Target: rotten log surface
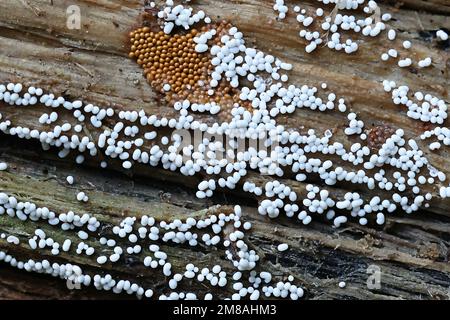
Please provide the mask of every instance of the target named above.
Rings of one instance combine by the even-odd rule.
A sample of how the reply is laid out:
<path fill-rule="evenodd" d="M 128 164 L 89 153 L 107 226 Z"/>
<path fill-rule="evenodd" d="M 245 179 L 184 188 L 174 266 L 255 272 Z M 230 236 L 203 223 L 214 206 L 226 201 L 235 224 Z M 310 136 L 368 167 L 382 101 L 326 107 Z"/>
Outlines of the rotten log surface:
<path fill-rule="evenodd" d="M 449 248 L 450 234 L 449 202 L 440 201 L 432 204 L 431 209 L 411 215 L 399 214 L 388 216 L 386 225 L 382 228 L 363 227 L 353 224 L 337 231 L 319 220 L 306 227 L 286 219 L 269 220 L 256 214 L 256 199 L 246 199 L 244 194 L 225 194 L 206 201 L 195 200 L 193 187 L 199 182 L 199 178 L 187 178 L 158 169 L 136 168 L 132 176 L 121 174 L 115 165 L 107 173 L 90 169 L 89 165 L 73 168 L 72 159 L 61 160 L 41 151 L 38 145 L 1 135 L 0 158 L 9 164 L 10 170 L 0 173 L 0 190 L 16 195 L 21 200 L 28 200 L 51 207 L 55 212 L 91 212 L 110 222 L 116 222 L 125 214 L 136 215 L 149 214 L 167 218 L 203 215 L 214 204 L 240 204 L 244 206 L 245 218 L 255 224 L 248 240 L 262 257 L 261 268 L 279 275 L 292 274 L 305 289 L 307 298 L 365 299 L 374 298 L 448 299 L 450 282 Z M 141 69 L 127 57 L 127 33 L 139 24 L 143 1 L 61 1 L 57 2 L 4 0 L 0 2 L 0 82 L 17 81 L 70 97 L 121 110 L 143 109 L 149 113 L 170 116 L 174 114 L 171 108 L 157 102 L 156 95 L 143 79 Z M 357 55 L 348 56 L 323 49 L 312 55 L 305 54 L 298 33 L 299 29 L 292 16 L 281 22 L 275 21 L 271 1 L 246 0 L 242 1 L 195 1 L 194 7 L 203 9 L 214 19 L 228 19 L 242 30 L 250 43 L 295 65 L 290 77 L 292 83 L 317 86 L 325 80 L 331 90 L 351 101 L 351 111 L 356 111 L 368 125 L 387 123 L 404 129 L 408 137 L 419 137 L 424 128 L 407 117 L 404 110 L 393 104 L 380 85 L 380 79 L 388 78 L 449 100 L 449 53 L 426 39 L 428 32 L 441 28 L 450 29 L 450 6 L 447 1 L 402 1 L 405 6 L 398 8 L 390 7 L 391 1 L 385 1 L 384 11 L 394 12 L 396 20 L 390 23 L 398 32 L 397 46 L 405 39 L 414 39 L 414 55 L 421 58 L 431 56 L 436 66 L 416 73 L 413 69 L 400 70 L 393 64 L 380 63 L 379 56 L 393 45 L 384 36 L 365 42 Z M 52 290 L 41 294 L 39 287 L 48 280 L 36 275 L 26 275 L 30 281 L 20 280 L 24 272 L 6 269 L 2 266 L 0 273 L 0 298 L 94 298 L 106 296 L 95 291 L 68 292 L 60 281 L 51 282 Z M 350 140 L 342 134 L 344 116 L 335 112 L 323 113 L 301 110 L 286 118 L 278 118 L 279 122 L 294 128 L 303 125 L 305 132 L 310 126 L 320 131 L 333 128 L 339 141 Z M 226 265 L 221 250 L 200 252 L 191 249 L 168 247 L 177 268 L 190 261 L 208 264 L 219 259 Z M 36 127 L 36 119 L 43 111 L 39 108 L 22 110 L 0 105 L 2 114 L 17 124 Z M 149 283 L 157 283 L 165 280 L 132 262 L 110 271 L 129 277 L 138 277 Z M 66 30 L 66 7 L 75 2 L 82 8 L 82 30 Z M 25 236 L 34 226 L 0 217 L 0 231 Z M 380 290 L 369 290 L 366 285 L 368 265 L 378 265 L 382 271 L 382 285 Z M 450 175 L 448 151 L 427 154 L 434 166 Z M 61 255 L 60 259 L 85 266 L 87 270 L 96 270 L 96 262 L 85 258 Z M 79 188 L 89 190 L 90 203 L 81 206 L 73 197 Z M 78 182 L 75 188 L 70 188 L 62 182 L 68 174 L 76 175 Z M 13 252 L 21 257 L 34 256 L 25 245 Z M 276 245 L 283 242 L 290 244 L 290 251 L 281 255 L 276 249 Z M 304 190 L 304 184 L 293 181 L 288 181 L 300 195 Z M 338 195 L 346 192 L 346 185 L 328 188 Z M 269 178 L 251 174 L 250 179 L 263 182 Z M 304 1 L 303 7 L 312 9 L 317 1 Z M 347 281 L 346 290 L 338 289 L 338 281 Z M 0 250 L 6 243 L 0 242 Z"/>

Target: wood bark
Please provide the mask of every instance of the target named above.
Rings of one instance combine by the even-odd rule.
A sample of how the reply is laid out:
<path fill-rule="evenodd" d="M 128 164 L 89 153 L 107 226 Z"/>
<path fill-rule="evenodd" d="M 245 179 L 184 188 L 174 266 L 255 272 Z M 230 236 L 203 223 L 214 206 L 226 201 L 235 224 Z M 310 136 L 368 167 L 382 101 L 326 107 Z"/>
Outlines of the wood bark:
<path fill-rule="evenodd" d="M 388 216 L 384 227 L 364 227 L 351 223 L 341 229 L 333 229 L 328 222 L 316 221 L 306 227 L 292 220 L 282 218 L 273 220 L 258 215 L 256 209 L 258 198 L 250 198 L 237 189 L 207 200 L 195 199 L 195 188 L 201 177 L 186 177 L 157 168 L 138 166 L 129 173 L 124 173 L 119 164 L 112 164 L 108 172 L 93 170 L 98 159 L 88 160 L 84 166 L 73 166 L 73 158 L 60 160 L 51 152 L 41 152 L 39 144 L 0 135 L 0 159 L 9 164 L 9 170 L 0 173 L 0 190 L 16 195 L 20 199 L 47 206 L 56 212 L 92 212 L 108 223 L 118 222 L 123 216 L 148 214 L 165 219 L 203 216 L 217 209 L 216 205 L 243 205 L 246 219 L 255 225 L 247 239 L 262 258 L 260 268 L 279 276 L 292 274 L 304 288 L 308 299 L 450 299 L 450 259 L 450 201 L 437 200 L 426 210 L 410 215 L 400 213 Z M 4 0 L 0 2 L 0 82 L 17 81 L 68 97 L 119 110 L 140 110 L 169 117 L 175 114 L 172 108 L 162 103 L 146 82 L 139 67 L 127 55 L 127 34 L 144 19 L 143 1 L 135 0 L 22 1 Z M 282 21 L 276 21 L 271 0 L 247 0 L 237 1 L 193 1 L 194 8 L 205 10 L 214 20 L 227 19 L 244 32 L 249 43 L 294 65 L 290 78 L 291 83 L 317 86 L 326 81 L 330 90 L 349 101 L 351 110 L 357 112 L 369 127 L 384 124 L 404 129 L 407 137 L 416 138 L 424 151 L 429 149 L 418 138 L 426 127 L 407 117 L 404 109 L 393 104 L 390 95 L 384 92 L 380 79 L 390 79 L 449 101 L 449 51 L 432 39 L 431 33 L 439 28 L 450 29 L 450 5 L 446 0 L 423 1 L 417 0 L 383 1 L 382 11 L 393 12 L 396 19 L 390 23 L 398 32 L 396 44 L 412 39 L 415 48 L 410 53 L 417 59 L 431 56 L 434 63 L 433 68 L 417 70 L 410 68 L 400 70 L 394 63 L 381 63 L 379 56 L 394 45 L 384 37 L 363 41 L 357 54 L 349 56 L 335 53 L 323 48 L 311 55 L 304 53 L 304 44 L 298 36 L 299 28 L 293 15 Z M 68 292 L 65 283 L 7 268 L 0 267 L 0 298 L 74 298 L 93 299 L 114 296 L 96 291 Z M 336 112 L 328 113 L 301 110 L 288 117 L 278 117 L 277 122 L 304 132 L 313 127 L 317 132 L 333 131 L 337 140 L 348 145 L 355 141 L 343 134 L 345 116 Z M 180 268 L 190 260 L 207 265 L 220 260 L 228 271 L 232 266 L 225 261 L 223 250 L 166 246 L 175 268 Z M 151 273 L 130 257 L 127 264 L 116 265 L 109 272 L 133 279 L 139 279 L 158 288 L 166 281 L 160 274 Z M 43 128 L 36 121 L 45 108 L 14 108 L 0 103 L 0 112 L 15 124 L 35 128 Z M 24 239 L 36 226 L 0 216 L 0 230 Z M 82 30 L 68 30 L 66 26 L 66 8 L 75 2 L 82 9 Z M 427 156 L 435 167 L 450 175 L 448 148 L 435 153 L 428 152 Z M 382 270 L 381 289 L 367 288 L 367 267 L 377 265 Z M 81 265 L 88 270 L 97 271 L 96 260 L 63 254 L 57 259 Z M 186 283 L 186 287 L 201 292 L 213 291 L 219 297 L 229 296 L 232 288 L 222 290 Z M 0 249 L 7 249 L 22 257 L 36 256 L 25 244 L 13 249 L 0 241 Z M 305 184 L 286 177 L 285 181 L 301 196 L 305 194 Z M 82 205 L 73 197 L 77 190 L 87 190 L 91 201 Z M 338 198 L 351 189 L 351 185 L 339 184 L 329 190 Z M 273 178 L 249 172 L 249 180 L 262 184 Z M 76 175 L 77 186 L 69 187 L 63 181 L 68 174 Z M 291 249 L 283 254 L 275 250 L 278 243 L 288 243 Z M 317 1 L 303 1 L 301 5 L 310 11 L 317 6 Z M 51 290 L 43 292 L 39 289 L 45 283 L 51 283 Z M 343 290 L 336 285 L 345 280 L 348 286 Z M 374 196 L 373 192 L 361 190 L 364 197 Z M 62 234 L 55 230 L 53 238 L 61 238 Z M 94 136 L 99 134 L 92 128 L 86 128 Z M 438 187 L 428 190 L 434 194 L 438 193 Z"/>

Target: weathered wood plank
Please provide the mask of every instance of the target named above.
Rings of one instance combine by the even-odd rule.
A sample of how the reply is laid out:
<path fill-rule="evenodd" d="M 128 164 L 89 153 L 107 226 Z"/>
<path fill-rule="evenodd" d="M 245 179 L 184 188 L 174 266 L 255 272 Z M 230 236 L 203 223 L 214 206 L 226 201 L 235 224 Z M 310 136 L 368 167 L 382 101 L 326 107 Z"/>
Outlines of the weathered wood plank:
<path fill-rule="evenodd" d="M 410 216 L 402 215 L 390 216 L 387 225 L 378 230 L 351 224 L 343 230 L 336 230 L 318 221 L 308 227 L 283 219 L 272 221 L 258 215 L 254 206 L 257 199 L 243 201 L 246 219 L 253 222 L 254 228 L 248 240 L 264 255 L 262 267 L 280 276 L 291 274 L 304 286 L 310 299 L 418 298 L 447 299 L 450 279 L 449 254 L 449 201 L 437 201 L 427 211 Z M 382 9 L 395 12 L 396 19 L 390 23 L 398 31 L 398 39 L 393 43 L 381 38 L 361 42 L 357 55 L 348 56 L 321 49 L 310 56 L 304 52 L 304 45 L 298 35 L 299 27 L 292 14 L 282 22 L 276 21 L 270 0 L 221 1 L 220 0 L 194 2 L 195 8 L 203 9 L 214 19 L 229 19 L 245 33 L 250 43 L 293 64 L 294 68 L 290 75 L 291 83 L 318 86 L 326 80 L 329 89 L 350 100 L 351 108 L 370 124 L 386 123 L 405 130 L 407 137 L 417 137 L 425 129 L 406 116 L 405 111 L 394 105 L 379 83 L 382 78 L 393 79 L 414 89 L 429 92 L 449 101 L 449 53 L 424 37 L 424 32 L 450 27 L 448 0 L 404 0 L 399 10 L 387 5 Z M 172 107 L 162 104 L 143 78 L 141 69 L 127 57 L 127 33 L 140 23 L 144 1 L 132 0 L 76 0 L 82 11 L 82 30 L 66 29 L 66 8 L 75 1 L 27 1 L 3 0 L 0 4 L 0 82 L 16 81 L 35 86 L 75 99 L 79 98 L 103 106 L 112 106 L 116 110 L 144 110 L 149 113 L 167 116 L 175 115 Z M 87 208 L 75 200 L 75 190 L 62 183 L 66 175 L 73 171 L 67 160 L 61 160 L 35 150 L 36 144 L 27 144 L 29 150 L 23 150 L 24 143 L 2 135 L 0 154 L 10 165 L 11 170 L 0 173 L 0 188 L 16 195 L 22 200 L 30 199 L 51 206 L 54 211 L 91 211 L 107 222 L 117 221 L 124 214 L 140 215 L 147 212 L 162 217 L 168 217 L 204 214 L 202 210 L 219 203 L 238 203 L 243 200 L 239 192 L 205 201 L 195 200 L 193 189 L 200 178 L 187 178 L 155 168 L 136 167 L 133 180 L 116 174 L 120 167 L 113 164 L 106 176 L 88 168 L 75 168 L 80 187 L 89 189 L 90 201 Z M 348 145 L 352 141 L 341 132 L 346 119 L 340 114 L 299 110 L 290 117 L 277 119 L 288 127 L 305 130 L 314 127 L 318 132 L 334 128 L 336 139 Z M 402 70 L 380 62 L 379 55 L 393 46 L 401 48 L 401 41 L 413 38 L 414 56 L 420 58 L 431 56 L 435 67 L 417 73 L 410 69 Z M 1 104 L 0 111 L 17 125 L 40 128 L 36 120 L 44 108 L 18 109 Z M 221 251 L 200 252 L 173 247 L 169 249 L 177 267 L 190 260 L 206 264 L 221 258 Z M 6 271 L 0 275 L 0 282 L 11 288 L 0 293 L 4 298 L 31 297 L 37 288 L 10 284 L 16 273 Z M 378 265 L 382 271 L 382 286 L 380 290 L 369 290 L 366 285 L 368 265 Z M 148 283 L 165 280 L 140 268 L 121 265 L 112 271 L 132 277 L 136 275 L 148 277 Z M 436 153 L 426 153 L 433 165 L 450 175 L 448 149 Z M 32 230 L 31 226 L 18 228 L 5 218 L 0 216 L 0 231 L 25 232 Z M 81 264 L 89 270 L 96 270 L 95 261 L 65 255 L 61 260 Z M 278 242 L 288 242 L 291 248 L 287 254 L 281 254 L 275 249 Z M 305 184 L 288 179 L 300 196 L 305 193 Z M 330 189 L 338 196 L 346 192 L 348 186 L 340 185 Z M 265 183 L 269 178 L 250 173 L 249 180 Z M 309 10 L 316 9 L 317 1 L 303 1 L 302 6 Z M 12 249 L 19 255 L 34 256 L 24 247 Z M 345 290 L 339 289 L 337 283 L 343 279 L 349 284 Z M 40 298 L 57 297 L 56 291 Z M 218 295 L 225 296 L 231 292 L 228 288 Z M 89 292 L 84 297 L 94 297 L 97 293 Z M 198 287 L 199 292 L 211 289 Z M 168 201 L 164 193 L 171 193 Z M 426 12 L 410 11 L 409 8 Z"/>
<path fill-rule="evenodd" d="M 270 271 L 281 278 L 289 274 L 294 275 L 296 280 L 305 287 L 308 297 L 314 299 L 336 299 L 445 298 L 450 276 L 450 266 L 447 262 L 450 230 L 448 218 L 416 215 L 412 218 L 393 218 L 381 231 L 352 224 L 343 229 L 335 229 L 316 221 L 309 227 L 282 218 L 275 223 L 257 214 L 254 208 L 244 207 L 245 219 L 253 223 L 253 229 L 247 240 L 262 256 L 261 268 Z M 44 205 L 57 212 L 72 210 L 78 213 L 92 212 L 104 223 L 116 221 L 125 214 L 151 214 L 162 218 L 196 216 L 206 204 L 195 199 L 192 191 L 166 184 L 161 191 L 161 185 L 136 182 L 125 176 L 109 172 L 100 174 L 89 169 L 77 168 L 77 187 L 68 186 L 64 181 L 67 174 L 73 172 L 68 165 L 55 159 L 42 160 L 45 156 L 31 148 L 27 153 L 10 151 L 9 146 L 3 141 L 0 151 L 2 155 L 11 165 L 10 172 L 0 172 L 0 190 L 7 190 L 21 200 L 29 200 Z M 165 251 L 169 252 L 174 269 L 183 267 L 189 261 L 195 261 L 197 265 L 212 266 L 219 258 L 225 266 L 221 250 L 203 250 L 166 246 Z M 8 217 L 0 217 L 0 232 L 15 234 L 24 239 L 38 226 L 45 227 L 40 223 L 21 223 Z M 111 272 L 118 272 L 132 279 L 145 277 L 146 283 L 165 280 L 156 273 L 148 271 L 136 264 L 129 266 L 120 264 L 114 266 Z M 382 287 L 378 290 L 368 290 L 366 283 L 368 276 L 366 269 L 372 264 L 382 269 Z M 57 260 L 78 264 L 89 270 L 96 271 L 95 259 L 63 253 Z M 1 241 L 0 246 L 19 256 L 34 257 L 35 253 L 25 244 L 15 249 Z M 89 189 L 90 202 L 81 205 L 74 199 L 78 188 Z M 276 251 L 276 245 L 281 242 L 290 244 L 290 250 L 284 254 Z M 61 237 L 58 230 L 47 226 L 45 230 L 56 240 Z M 221 291 L 207 288 L 219 296 L 229 294 L 229 289 Z M 346 281 L 348 286 L 344 291 L 337 286 L 338 281 Z M 64 234 L 64 238 L 69 237 L 76 243 L 76 235 Z M 161 192 L 170 192 L 170 196 L 161 197 Z M 44 257 L 50 260 L 55 258 L 44 253 Z M 188 203 L 185 199 L 190 199 L 189 208 L 182 208 Z M 188 287 L 196 284 L 186 283 Z"/>

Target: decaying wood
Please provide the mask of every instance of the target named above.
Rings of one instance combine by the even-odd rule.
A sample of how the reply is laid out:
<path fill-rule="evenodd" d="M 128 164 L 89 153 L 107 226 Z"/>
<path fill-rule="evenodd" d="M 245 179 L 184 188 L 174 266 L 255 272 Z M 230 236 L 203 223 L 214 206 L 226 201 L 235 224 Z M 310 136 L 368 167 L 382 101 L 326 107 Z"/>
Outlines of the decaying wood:
<path fill-rule="evenodd" d="M 278 276 L 292 274 L 306 289 L 308 297 L 313 299 L 326 298 L 352 299 L 371 298 L 381 299 L 392 298 L 447 298 L 450 269 L 448 262 L 448 237 L 450 232 L 448 219 L 430 214 L 411 217 L 392 217 L 382 231 L 351 224 L 345 229 L 332 229 L 329 225 L 315 222 L 309 227 L 283 219 L 272 221 L 258 215 L 255 208 L 244 206 L 245 219 L 254 223 L 248 242 L 262 255 L 262 267 Z M 145 180 L 133 182 L 125 176 L 110 172 L 100 174 L 84 168 L 77 169 L 77 185 L 69 188 L 64 181 L 67 175 L 73 172 L 71 165 L 53 158 L 42 159 L 46 156 L 32 149 L 26 152 L 12 152 L 10 144 L 3 142 L 0 149 L 2 156 L 10 165 L 10 171 L 1 173 L 0 190 L 7 190 L 20 199 L 47 206 L 58 212 L 74 211 L 79 213 L 88 212 L 93 213 L 107 223 L 116 223 L 124 216 L 150 214 L 163 219 L 207 216 L 210 204 L 194 199 L 190 190 L 170 185 L 163 186 Z M 223 251 L 219 249 L 193 248 L 164 246 L 175 271 L 180 269 L 189 261 L 195 261 L 200 265 L 210 265 L 219 261 L 229 271 L 231 266 L 223 257 Z M 0 249 L 7 249 L 22 258 L 35 255 L 29 248 L 25 241 L 40 223 L 25 223 L 3 216 L 0 220 L 0 231 L 16 235 L 23 240 L 20 248 L 12 248 L 4 243 L 0 243 Z M 163 283 L 165 278 L 159 273 L 150 272 L 130 256 L 124 259 L 130 263 L 126 265 L 115 265 L 111 272 L 127 279 L 138 279 L 147 284 Z M 95 261 L 86 257 L 63 254 L 55 258 L 45 251 L 39 255 L 53 261 L 68 261 L 79 264 L 89 271 L 98 270 Z M 382 269 L 382 285 L 380 290 L 368 290 L 366 283 L 368 278 L 367 269 L 372 264 Z M 75 190 L 89 190 L 90 201 L 86 204 L 81 204 L 74 199 Z M 276 249 L 277 244 L 287 242 L 291 248 L 288 253 L 279 253 Z M 69 236 L 54 229 L 49 235 L 56 240 L 61 240 Z M 209 289 L 187 282 L 184 288 L 195 288 L 200 292 Z M 341 280 L 348 281 L 348 287 L 344 290 L 338 288 L 337 283 Z M 231 288 L 218 292 L 219 297 L 231 293 Z M 70 238 L 75 242 L 77 237 L 74 233 Z M 109 252 L 96 246 L 99 252 Z M 12 290 L 11 295 L 20 294 Z M 214 199 L 217 204 L 221 199 Z"/>
<path fill-rule="evenodd" d="M 256 200 L 236 191 L 203 202 L 194 198 L 194 188 L 201 177 L 187 178 L 158 168 L 136 167 L 131 176 L 121 173 L 120 165 L 113 163 L 107 173 L 90 170 L 90 161 L 83 167 L 73 168 L 73 159 L 59 160 L 50 153 L 40 152 L 38 144 L 1 135 L 0 140 L 0 159 L 9 163 L 9 170 L 0 174 L 0 191 L 7 191 L 20 199 L 47 206 L 56 212 L 92 212 L 108 223 L 118 222 L 123 216 L 149 214 L 166 219 L 170 218 L 205 215 L 217 205 L 244 204 L 245 218 L 254 224 L 248 240 L 262 257 L 261 268 L 280 276 L 292 274 L 305 289 L 308 298 L 362 299 L 366 298 L 387 299 L 407 298 L 448 299 L 450 282 L 449 246 L 450 232 L 450 202 L 438 200 L 429 209 L 409 216 L 404 214 L 390 215 L 384 228 L 363 227 L 351 223 L 344 229 L 332 229 L 328 223 L 314 222 L 307 227 L 286 219 L 269 220 L 256 213 Z M 150 114 L 171 116 L 175 114 L 172 108 L 161 103 L 143 78 L 141 69 L 127 57 L 127 33 L 138 25 L 143 15 L 143 1 L 132 0 L 72 1 L 26 1 L 4 0 L 0 2 L 0 82 L 19 81 L 27 85 L 39 86 L 51 92 L 120 110 L 144 110 Z M 304 53 L 304 44 L 298 36 L 299 27 L 293 16 L 283 21 L 276 21 L 271 0 L 255 0 L 233 1 L 193 1 L 193 7 L 205 10 L 213 19 L 228 19 L 242 30 L 250 43 L 294 65 L 290 78 L 291 83 L 315 85 L 326 82 L 331 90 L 349 101 L 352 110 L 358 113 L 368 127 L 386 123 L 404 129 L 407 137 L 416 138 L 424 131 L 424 127 L 406 116 L 405 110 L 393 104 L 389 95 L 383 91 L 380 80 L 387 78 L 449 100 L 449 53 L 429 38 L 429 32 L 441 28 L 450 29 L 450 6 L 446 0 L 423 1 L 417 0 L 402 1 L 403 6 L 391 7 L 392 1 L 384 1 L 383 10 L 394 12 L 396 18 L 391 25 L 398 30 L 397 48 L 404 39 L 414 39 L 414 58 L 433 57 L 434 67 L 418 71 L 412 68 L 401 70 L 393 65 L 380 63 L 379 55 L 394 45 L 386 39 L 377 38 L 363 42 L 357 54 L 349 56 L 335 53 L 323 48 L 311 55 Z M 35 283 L 13 285 L 20 272 L 7 269 L 0 272 L 0 298 L 54 298 L 64 291 L 69 297 L 82 298 L 105 297 L 94 291 L 67 294 L 63 284 L 44 295 L 35 293 L 43 281 L 41 276 L 29 276 Z M 348 144 L 352 141 L 343 134 L 344 116 L 336 112 L 322 113 L 306 110 L 300 110 L 290 116 L 276 119 L 281 124 L 304 131 L 313 128 L 320 132 L 330 129 L 334 131 L 336 140 Z M 175 268 L 180 268 L 190 260 L 205 266 L 219 260 L 230 269 L 221 249 L 166 247 Z M 15 108 L 0 104 L 1 113 L 16 125 L 39 128 L 37 120 L 45 108 Z M 112 273 L 158 286 L 165 278 L 147 270 L 130 258 L 128 265 L 115 265 Z M 37 225 L 0 216 L 0 232 L 8 232 L 24 239 Z M 82 30 L 66 29 L 66 7 L 74 2 L 81 7 Z M 426 155 L 435 167 L 449 175 L 448 149 Z M 382 284 L 379 290 L 367 289 L 368 265 L 376 265 L 382 269 Z M 81 265 L 88 270 L 98 270 L 94 259 L 61 254 L 57 259 Z M 6 248 L 22 258 L 36 256 L 25 244 L 14 249 L 0 241 L 0 249 Z M 81 204 L 75 200 L 74 194 L 81 189 L 89 190 L 89 203 Z M 329 190 L 338 198 L 348 190 L 349 186 L 339 184 Z M 304 194 L 305 184 L 285 178 L 299 195 Z M 271 179 L 251 172 L 247 178 L 261 185 Z M 63 182 L 66 176 L 75 172 L 77 186 L 69 187 Z M 291 249 L 286 253 L 277 253 L 276 244 L 287 242 Z M 202 292 L 212 289 L 186 282 L 187 287 Z M 318 1 L 302 1 L 302 7 L 312 10 Z M 230 295 L 231 287 L 216 293 L 220 297 Z M 341 279 L 348 283 L 344 291 L 336 285 Z M 63 236 L 54 229 L 53 238 L 57 239 Z M 99 134 L 92 128 L 88 128 L 93 136 Z M 372 193 L 364 190 L 363 196 L 370 197 Z"/>

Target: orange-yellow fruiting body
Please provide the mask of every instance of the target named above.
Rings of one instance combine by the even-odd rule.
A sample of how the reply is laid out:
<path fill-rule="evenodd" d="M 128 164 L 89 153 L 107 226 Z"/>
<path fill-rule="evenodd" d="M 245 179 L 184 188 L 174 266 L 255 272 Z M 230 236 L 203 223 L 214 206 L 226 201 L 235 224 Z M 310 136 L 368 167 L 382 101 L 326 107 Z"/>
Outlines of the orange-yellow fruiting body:
<path fill-rule="evenodd" d="M 142 27 L 130 33 L 130 50 L 129 57 L 136 60 L 139 65 L 144 69 L 144 74 L 149 84 L 158 92 L 164 95 L 167 102 L 171 105 L 178 101 L 188 100 L 192 103 L 204 104 L 214 102 L 222 107 L 219 115 L 222 120 L 230 120 L 230 113 L 235 102 L 251 110 L 250 104 L 239 100 L 240 91 L 232 87 L 226 79 L 220 80 L 218 86 L 214 88 L 210 87 L 211 75 L 214 67 L 211 63 L 211 56 L 209 52 L 201 53 L 196 53 L 194 38 L 197 34 L 205 32 L 212 29 L 216 29 L 216 36 L 210 40 L 210 44 L 221 45 L 220 38 L 232 27 L 227 21 L 202 27 L 200 31 L 193 29 L 187 33 L 168 35 L 162 31 L 154 32 L 148 27 Z M 170 85 L 170 90 L 163 90 L 166 84 Z M 207 92 L 213 88 L 213 95 Z"/>

